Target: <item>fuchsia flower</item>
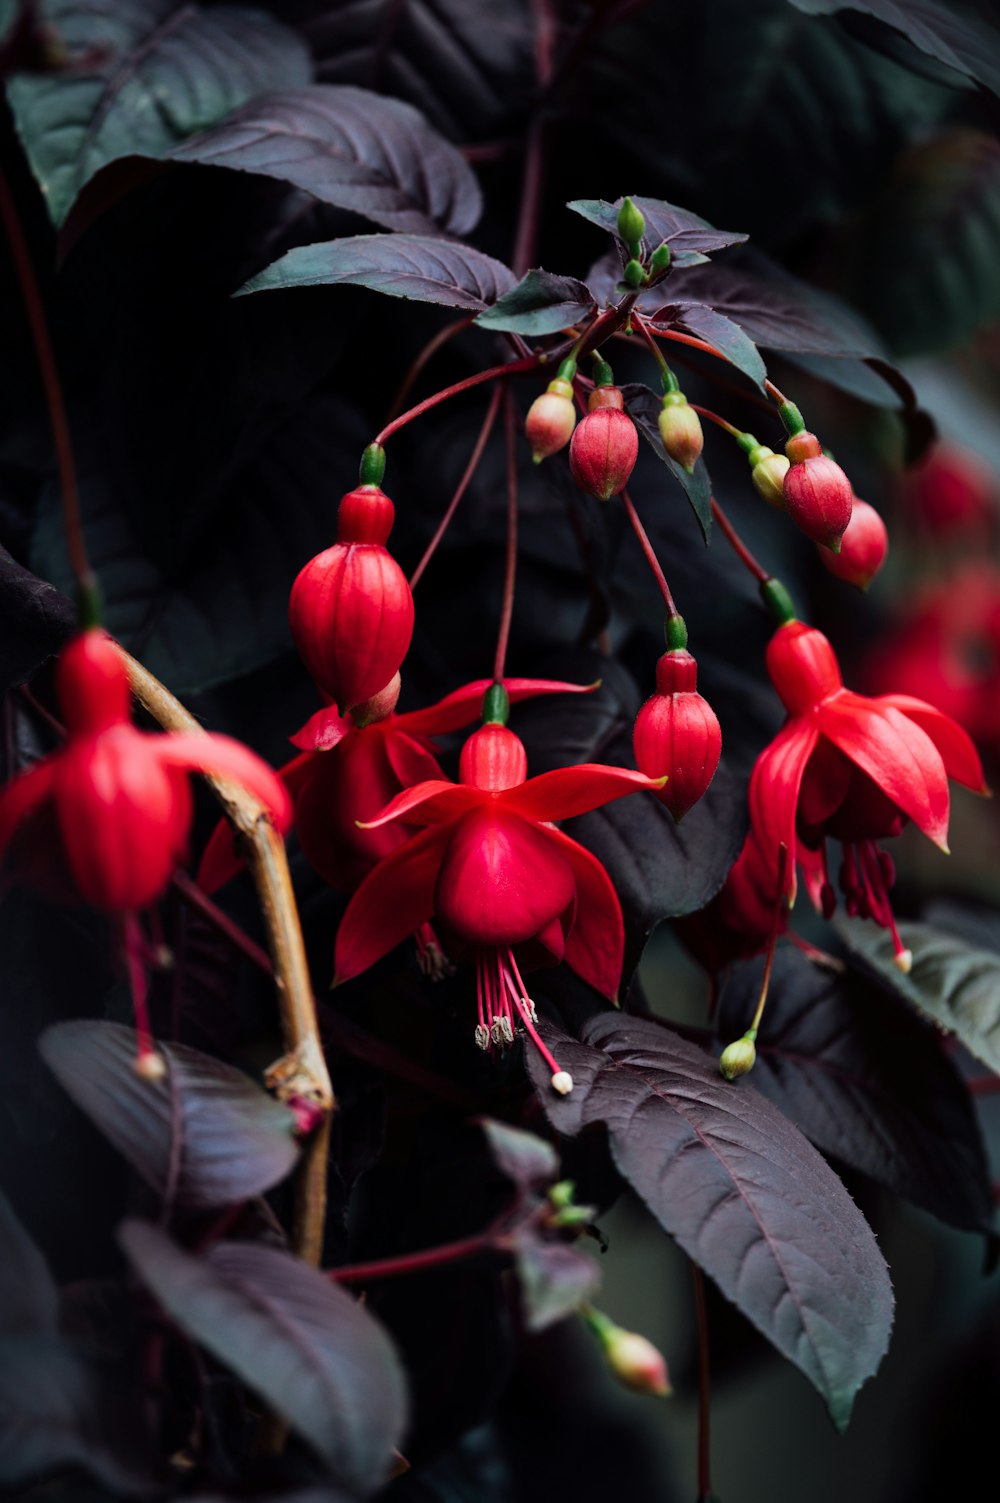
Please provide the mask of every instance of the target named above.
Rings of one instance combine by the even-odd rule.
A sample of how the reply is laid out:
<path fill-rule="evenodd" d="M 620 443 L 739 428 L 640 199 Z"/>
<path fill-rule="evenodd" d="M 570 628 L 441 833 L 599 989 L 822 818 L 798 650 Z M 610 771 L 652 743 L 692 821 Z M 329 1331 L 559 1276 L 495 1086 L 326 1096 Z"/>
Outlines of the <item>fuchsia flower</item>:
<path fill-rule="evenodd" d="M 534 1010 L 519 967 L 563 960 L 604 996 L 614 997 L 620 977 L 625 942 L 619 901 L 602 863 L 552 823 L 581 814 L 638 789 L 657 789 L 664 782 L 618 767 L 588 764 L 552 771 L 528 780 L 526 752 L 519 738 L 502 724 L 490 721 L 468 738 L 461 755 L 459 784 L 440 779 L 426 781 L 399 794 L 370 825 L 376 829 L 401 821 L 426 827 L 377 865 L 352 896 L 336 940 L 335 985 L 360 974 L 430 919 L 452 942 L 476 957 L 480 1022 L 475 1033 L 481 1048 L 511 1043 L 516 1021 L 522 1024 L 553 1069 L 553 1088 L 565 1094 L 573 1080 L 558 1067 L 534 1030 Z"/>
<path fill-rule="evenodd" d="M 832 836 L 844 847 L 840 883 L 849 913 L 871 918 L 893 932 L 899 965 L 906 970 L 908 958 L 895 930 L 888 893 L 893 881 L 892 861 L 876 845 L 881 838 L 898 834 L 909 820 L 947 852 L 949 776 L 976 792 L 986 793 L 980 759 L 968 734 L 951 719 L 924 701 L 897 693 L 869 699 L 844 687 L 834 650 L 822 632 L 793 619 L 778 628 L 767 650 L 768 673 L 789 714 L 784 727 L 755 763 L 750 786 L 751 837 L 740 860 L 747 871 L 768 872 L 774 891 L 781 843 L 789 850 L 785 891 L 789 903 L 795 899 L 797 862 L 805 867 L 810 896 L 829 918 L 837 901 L 828 873 L 825 840 Z M 736 872 L 729 893 L 741 891 L 741 875 Z"/>
<path fill-rule="evenodd" d="M 23 880 L 49 896 L 79 900 L 118 914 L 143 909 L 158 897 L 185 850 L 193 812 L 187 772 L 220 774 L 241 783 L 264 804 L 279 832 L 284 833 L 292 819 L 289 795 L 270 768 L 250 750 L 225 736 L 204 734 L 146 734 L 133 727 L 129 719 L 129 686 L 122 656 L 104 632 L 89 629 L 64 650 L 57 667 L 58 697 L 68 731 L 66 746 L 14 780 L 0 792 L 0 856 L 9 849 L 13 865 Z"/>
<path fill-rule="evenodd" d="M 462 728 L 478 718 L 490 680 L 481 680 L 466 684 L 427 708 L 399 714 L 391 713 L 363 725 L 329 705 L 317 711 L 291 739 L 303 751 L 279 772 L 294 799 L 296 831 L 307 859 L 324 880 L 340 890 L 353 891 L 373 867 L 414 833 L 417 825 L 398 821 L 373 827 L 358 822 L 373 820 L 397 794 L 413 785 L 445 777 L 433 753 L 433 738 Z M 237 854 L 230 827 L 222 821 L 208 843 L 197 878 L 206 891 L 214 892 L 242 870 L 242 858 Z M 547 693 L 588 693 L 593 687 L 539 679 L 510 679 L 505 682 L 510 701 L 516 702 Z"/>

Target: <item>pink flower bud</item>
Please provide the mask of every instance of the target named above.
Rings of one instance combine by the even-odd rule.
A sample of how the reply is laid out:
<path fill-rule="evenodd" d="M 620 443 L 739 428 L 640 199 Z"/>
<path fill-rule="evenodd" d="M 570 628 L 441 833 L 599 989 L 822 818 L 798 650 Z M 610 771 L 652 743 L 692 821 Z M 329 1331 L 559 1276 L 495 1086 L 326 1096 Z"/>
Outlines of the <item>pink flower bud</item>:
<path fill-rule="evenodd" d="M 619 493 L 627 484 L 638 455 L 638 435 L 634 424 L 620 406 L 607 405 L 590 410 L 574 431 L 570 447 L 570 466 L 574 481 L 580 489 L 604 501 Z M 590 401 L 599 394 L 618 390 L 614 388 L 596 388 Z"/>
<path fill-rule="evenodd" d="M 643 1335 L 615 1327 L 604 1337 L 604 1350 L 609 1366 L 617 1378 L 627 1387 L 636 1392 L 662 1397 L 669 1396 L 672 1391 L 666 1361 L 658 1349 Z"/>
<path fill-rule="evenodd" d="M 548 386 L 545 392 L 532 403 L 525 420 L 525 432 L 536 464 L 560 451 L 569 442 L 576 423 L 576 410 L 573 400 L 573 390 L 571 382 L 557 377 Z"/>
<path fill-rule="evenodd" d="M 758 446 L 747 455 L 752 468 L 751 479 L 759 495 L 770 505 L 778 509 L 785 509 L 784 480 L 790 466 L 790 460 L 784 455 L 778 455 L 767 446 Z"/>
<path fill-rule="evenodd" d="M 811 539 L 836 553 L 840 548 L 840 541 L 852 515 L 853 491 L 848 477 L 836 462 L 822 454 L 819 442 L 814 434 L 802 432 L 789 439 L 786 445 L 786 452 L 791 463 L 784 480 L 784 495 L 786 508 L 797 526 Z"/>
<path fill-rule="evenodd" d="M 696 690 L 697 670 L 695 659 L 687 650 L 683 649 L 664 653 L 657 666 L 657 692 L 644 703 L 636 719 L 633 737 L 634 752 L 638 769 L 650 777 L 667 776 L 667 783 L 655 794 L 678 822 L 705 793 L 716 771 L 721 753 L 721 730 L 714 710 Z"/>
<path fill-rule="evenodd" d="M 884 522 L 876 510 L 864 501 L 855 497 L 851 519 L 843 535 L 840 552 L 835 554 L 826 549 L 820 549 L 820 556 L 825 567 L 832 575 L 865 591 L 885 563 L 888 552 L 888 533 Z"/>
<path fill-rule="evenodd" d="M 658 420 L 659 433 L 665 449 L 669 456 L 689 473 L 693 472 L 695 464 L 703 449 L 704 437 L 698 415 L 690 405 L 682 392 L 675 391 L 665 394 Z"/>

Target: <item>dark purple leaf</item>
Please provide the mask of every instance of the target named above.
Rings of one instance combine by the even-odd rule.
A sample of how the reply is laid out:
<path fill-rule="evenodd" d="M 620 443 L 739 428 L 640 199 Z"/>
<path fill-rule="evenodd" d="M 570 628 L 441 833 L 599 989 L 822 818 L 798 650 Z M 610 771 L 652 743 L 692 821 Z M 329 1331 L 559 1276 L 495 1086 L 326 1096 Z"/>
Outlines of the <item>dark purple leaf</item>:
<path fill-rule="evenodd" d="M 73 631 L 75 615 L 71 601 L 56 589 L 16 562 L 0 544 L 0 694 L 29 677 L 47 657 L 58 650 Z"/>
<path fill-rule="evenodd" d="M 521 1191 L 543 1189 L 555 1181 L 559 1172 L 559 1157 L 551 1144 L 533 1134 L 490 1118 L 480 1118 L 479 1124 L 486 1136 L 489 1152 L 498 1169 Z"/>
<path fill-rule="evenodd" d="M 847 9 L 876 18 L 897 31 L 925 54 L 983 85 L 996 94 L 1000 94 L 1000 32 L 994 14 L 975 15 L 969 8 L 958 10 L 946 0 L 790 0 L 797 8 L 811 15 L 828 15 Z"/>
<path fill-rule="evenodd" d="M 711 500 L 711 482 L 703 459 L 699 457 L 691 474 L 666 453 L 658 429 L 658 415 L 662 408 L 661 398 L 649 388 L 639 383 L 631 383 L 622 387 L 626 407 L 639 429 L 661 461 L 684 489 L 707 544 L 710 538 L 712 523 Z"/>
<path fill-rule="evenodd" d="M 680 330 L 702 338 L 717 348 L 763 392 L 766 373 L 765 365 L 754 343 L 735 322 L 713 309 L 700 304 L 680 304 L 672 303 L 659 308 L 651 320 L 657 328 Z"/>
<path fill-rule="evenodd" d="M 846 1426 L 857 1389 L 875 1372 L 887 1347 L 892 1318 L 892 1293 L 888 1273 L 872 1232 L 838 1178 L 800 1132 L 746 1081 L 725 1082 L 711 1057 L 655 1022 L 604 1014 L 586 1024 L 582 1043 L 546 1030 L 562 1066 L 574 1077 L 574 1089 L 565 1099 L 554 1095 L 544 1063 L 531 1059 L 530 1068 L 547 1115 L 558 1130 L 573 1137 L 592 1123 L 606 1126 L 616 1165 L 666 1230 L 781 1353 L 798 1366 L 820 1392 L 838 1429 Z"/>
<path fill-rule="evenodd" d="M 291 185 L 334 207 L 350 210 L 392 230 L 431 235 L 446 231 L 460 236 L 473 228 L 481 210 L 481 198 L 474 174 L 458 151 L 437 135 L 413 107 L 359 88 L 318 85 L 254 99 L 208 131 L 186 140 L 165 154 L 166 161 L 229 169 L 272 178 Z M 163 170 L 163 159 L 131 155 L 117 159 L 92 180 L 75 205 L 63 238 L 76 239 L 99 212 L 139 182 Z"/>
<path fill-rule="evenodd" d="M 221 6 L 207 10 L 166 0 L 149 0 L 146 4 L 108 5 L 105 0 L 51 0 L 44 14 L 69 52 L 89 56 L 88 72 L 72 69 L 56 73 L 17 76 L 7 87 L 17 127 L 54 222 L 61 225 L 81 188 L 103 165 L 125 154 L 159 155 L 185 137 L 207 129 L 257 94 L 308 84 L 311 72 L 308 51 L 300 37 L 271 17 L 249 8 Z"/>
<path fill-rule="evenodd" d="M 298 287 L 346 284 L 363 286 L 393 296 L 479 312 L 489 306 L 514 284 L 514 277 L 505 265 L 474 249 L 432 237 L 399 234 L 359 236 L 294 248 L 245 284 L 236 295 Z"/>
<path fill-rule="evenodd" d="M 0 1322 L 0 1338 L 17 1337 L 38 1334 L 55 1335 L 58 1323 L 58 1293 L 42 1254 L 14 1214 L 6 1197 L 0 1194 Z"/>
<path fill-rule="evenodd" d="M 554 333 L 588 318 L 596 309 L 595 299 L 586 285 L 574 278 L 556 275 L 540 269 L 532 269 L 491 307 L 477 317 L 476 323 L 489 329 L 535 336 Z"/>
<path fill-rule="evenodd" d="M 704 263 L 708 257 L 704 253 L 726 248 L 746 241 L 746 234 L 717 230 L 697 214 L 661 200 L 633 196 L 633 202 L 644 215 L 646 222 L 645 240 L 650 252 L 665 241 L 671 246 L 671 267 L 681 267 Z M 576 200 L 566 206 L 620 240 L 617 229 L 617 215 L 624 198 L 620 198 L 612 204 L 602 200 Z"/>
<path fill-rule="evenodd" d="M 866 970 L 944 1031 L 954 1034 L 970 1053 L 1000 1075 L 1000 956 L 923 924 L 905 923 L 898 925 L 903 945 L 912 952 L 913 960 L 909 975 L 904 975 L 893 962 L 893 943 L 887 931 L 874 924 L 854 920 L 837 922 L 837 929 L 850 951 L 861 960 Z"/>
<path fill-rule="evenodd" d="M 601 1280 L 594 1260 L 567 1243 L 543 1240 L 529 1226 L 514 1236 L 514 1267 L 518 1279 L 525 1324 L 530 1332 L 540 1331 L 571 1314 L 596 1293 Z"/>
<path fill-rule="evenodd" d="M 836 975 L 815 966 L 796 950 L 777 954 L 764 1017 L 756 1042 L 757 1059 L 751 1080 L 820 1148 L 953 1225 L 970 1230 L 990 1230 L 993 1204 L 984 1149 L 968 1093 L 935 1033 L 856 974 Z M 762 963 L 739 966 L 722 993 L 716 1028 L 722 1042 L 741 1036 L 752 1017 L 761 978 Z"/>
<path fill-rule="evenodd" d="M 285 1252 L 249 1243 L 219 1242 L 201 1259 L 188 1254 L 154 1225 L 134 1220 L 123 1223 L 119 1238 L 135 1270 L 178 1326 L 251 1387 L 317 1451 L 338 1481 L 361 1493 L 373 1492 L 386 1478 L 393 1449 L 401 1440 L 406 1418 L 405 1384 L 398 1359 L 381 1326 L 353 1298 L 320 1273 Z"/>
<path fill-rule="evenodd" d="M 264 1191 L 288 1175 L 298 1156 L 293 1115 L 237 1069 L 180 1044 L 158 1045 L 169 1066 L 165 1078 L 157 1082 L 139 1078 L 134 1069 L 136 1046 L 133 1030 L 110 1022 L 81 1020 L 55 1024 L 42 1035 L 39 1047 L 47 1063 L 74 1101 L 166 1202 L 196 1209 L 238 1203 Z"/>
<path fill-rule="evenodd" d="M 152 1476 L 143 1454 L 146 1447 L 145 1425 L 135 1389 L 125 1389 L 105 1381 L 97 1368 L 80 1360 L 55 1338 L 12 1338 L 0 1338 L 0 1487 L 6 1490 L 70 1468 L 80 1468 L 116 1495 L 162 1493 L 163 1479 Z"/>

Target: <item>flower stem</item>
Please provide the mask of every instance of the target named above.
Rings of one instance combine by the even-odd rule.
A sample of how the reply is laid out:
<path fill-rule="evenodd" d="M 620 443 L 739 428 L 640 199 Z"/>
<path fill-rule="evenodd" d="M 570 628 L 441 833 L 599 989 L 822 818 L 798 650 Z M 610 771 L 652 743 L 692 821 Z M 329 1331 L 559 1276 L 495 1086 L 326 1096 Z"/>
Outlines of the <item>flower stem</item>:
<path fill-rule="evenodd" d="M 621 491 L 621 499 L 632 527 L 663 597 L 668 617 L 679 615 L 667 581 L 649 538 L 640 519 L 627 489 Z"/>
<path fill-rule="evenodd" d="M 542 355 L 532 354 L 521 359 L 513 361 L 478 372 L 433 394 L 389 422 L 374 439 L 374 443 L 382 445 L 395 433 L 407 424 L 446 400 L 485 382 L 504 378 L 536 370 L 545 362 Z"/>
<path fill-rule="evenodd" d="M 399 412 L 410 391 L 421 373 L 442 347 L 473 323 L 474 314 L 466 318 L 446 326 L 430 338 L 417 355 L 411 364 L 392 402 L 389 412 L 389 420 L 393 419 Z"/>
<path fill-rule="evenodd" d="M 710 1451 L 710 1420 L 711 1416 L 710 1359 L 704 1277 L 700 1266 L 692 1261 L 698 1340 L 699 1406 L 698 1413 L 698 1503 L 709 1503 L 712 1497 Z"/>
<path fill-rule="evenodd" d="M 487 1252 L 506 1251 L 503 1240 L 494 1233 L 481 1233 L 424 1251 L 366 1263 L 351 1265 L 327 1271 L 327 1278 L 336 1283 L 366 1283 L 388 1278 L 425 1271 Z"/>
<path fill-rule="evenodd" d="M 82 527 L 79 492 L 67 414 L 44 306 L 21 221 L 5 174 L 0 167 L 0 212 L 34 345 L 51 426 L 63 507 L 65 535 L 70 564 L 77 583 L 84 624 L 94 624 L 89 618 L 96 614 L 97 584 L 87 556 Z"/>
<path fill-rule="evenodd" d="M 507 529 L 504 588 L 494 665 L 494 681 L 500 684 L 503 680 L 512 619 L 517 560 L 518 512 L 517 448 L 517 414 L 512 394 L 507 390 L 504 415 L 505 423 L 506 469 L 507 477 Z"/>
<path fill-rule="evenodd" d="M 734 438 L 738 438 L 742 431 L 736 427 L 711 409 L 706 408 L 697 404 L 691 403 L 692 410 L 696 412 L 699 416 L 707 419 L 718 426 Z"/>
<path fill-rule="evenodd" d="M 283 844 L 261 804 L 240 784 L 212 775 L 206 777 L 230 821 L 246 840 L 248 864 L 262 909 L 272 957 L 286 1055 L 268 1071 L 268 1083 L 282 1100 L 298 1095 L 316 1102 L 325 1112 L 324 1124 L 304 1143 L 297 1187 L 292 1243 L 297 1254 L 313 1266 L 319 1266 L 324 1228 L 329 1125 L 334 1099 L 321 1043 L 302 933 Z M 203 727 L 153 675 L 122 649 L 132 692 L 152 717 L 167 731 L 203 734 Z"/>
<path fill-rule="evenodd" d="M 764 583 L 770 577 L 758 562 L 743 542 L 714 496 L 711 501 L 712 514 L 730 545 L 741 561 L 759 583 Z"/>
<path fill-rule="evenodd" d="M 494 425 L 503 389 L 498 386 L 492 392 L 485 417 L 468 463 L 449 504 L 439 524 L 414 570 L 409 582 L 412 593 L 431 560 L 461 501 L 477 467 Z"/>

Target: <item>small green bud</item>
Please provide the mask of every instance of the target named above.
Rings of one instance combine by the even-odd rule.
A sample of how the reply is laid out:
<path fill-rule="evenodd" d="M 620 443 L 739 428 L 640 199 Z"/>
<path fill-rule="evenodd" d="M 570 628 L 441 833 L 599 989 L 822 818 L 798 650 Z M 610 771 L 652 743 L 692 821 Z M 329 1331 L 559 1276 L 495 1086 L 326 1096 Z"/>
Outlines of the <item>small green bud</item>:
<path fill-rule="evenodd" d="M 571 1180 L 562 1180 L 551 1186 L 548 1193 L 550 1203 L 557 1209 L 563 1209 L 572 1205 L 575 1188 L 575 1182 Z"/>
<path fill-rule="evenodd" d="M 650 260 L 650 269 L 653 274 L 659 274 L 667 270 L 671 262 L 671 252 L 668 244 L 664 242 L 655 249 Z"/>
<path fill-rule="evenodd" d="M 645 270 L 640 261 L 634 258 L 629 260 L 624 269 L 623 278 L 629 287 L 636 288 L 641 287 L 647 279 Z"/>
<path fill-rule="evenodd" d="M 625 197 L 619 209 L 617 219 L 617 226 L 618 232 L 622 239 L 631 247 L 642 239 L 645 229 L 645 223 L 644 216 L 629 197 Z"/>
<path fill-rule="evenodd" d="M 754 1068 L 756 1053 L 753 1030 L 746 1035 L 730 1044 L 724 1049 L 719 1061 L 719 1068 L 724 1077 L 731 1081 L 748 1073 Z"/>

